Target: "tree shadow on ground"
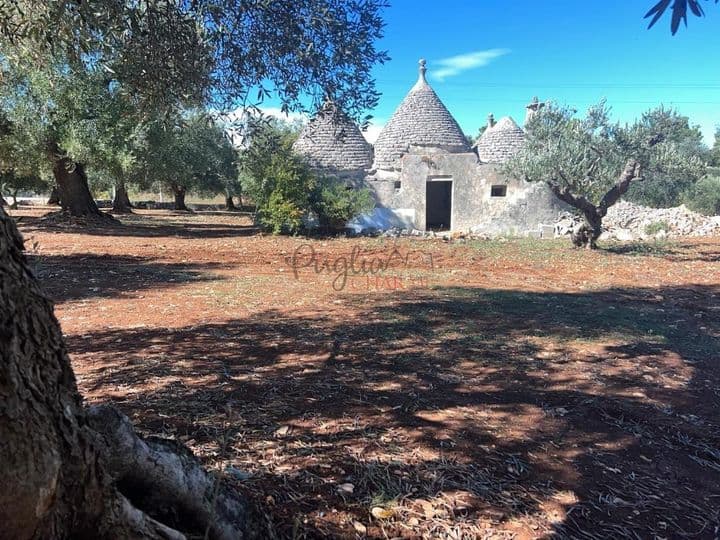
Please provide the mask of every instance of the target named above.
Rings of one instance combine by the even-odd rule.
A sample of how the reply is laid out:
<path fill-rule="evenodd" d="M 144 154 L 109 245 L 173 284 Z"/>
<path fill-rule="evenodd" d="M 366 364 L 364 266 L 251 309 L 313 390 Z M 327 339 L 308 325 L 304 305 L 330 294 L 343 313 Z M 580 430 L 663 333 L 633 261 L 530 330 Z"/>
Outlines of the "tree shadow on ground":
<path fill-rule="evenodd" d="M 194 221 L 191 217 L 204 215 L 204 213 L 182 212 L 164 213 L 162 218 L 147 215 L 135 214 L 119 214 L 114 216 L 120 220 L 121 224 L 109 226 L 77 224 L 59 225 L 54 223 L 48 224 L 43 222 L 44 217 L 22 216 L 20 222 L 21 227 L 24 233 L 46 232 L 61 233 L 79 233 L 95 236 L 109 236 L 150 238 L 173 237 L 187 239 L 209 239 L 243 237 L 254 235 L 260 230 L 255 226 L 239 223 L 235 225 L 212 223 L 205 223 Z M 235 217 L 243 215 L 233 212 L 227 214 Z M 166 218 L 184 218 L 179 221 L 174 221 Z"/>
<path fill-rule="evenodd" d="M 94 401 L 112 400 L 145 431 L 186 440 L 209 463 L 249 471 L 250 479 L 234 482 L 258 501 L 281 537 L 355 538 L 351 520 L 366 523 L 368 537 L 408 536 L 475 538 L 491 533 L 560 538 L 680 537 L 713 538 L 720 516 L 720 426 L 716 415 L 719 404 L 720 288 L 705 286 L 649 288 L 617 288 L 575 294 L 453 288 L 408 291 L 400 295 L 346 295 L 347 319 L 321 313 L 301 317 L 270 311 L 249 318 L 177 329 L 115 329 L 97 333 L 91 341 L 69 336 L 69 348 L 74 357 L 94 359 L 79 374 L 82 389 Z M 379 505 L 394 509 L 389 519 L 369 518 L 370 509 Z"/>
<path fill-rule="evenodd" d="M 52 300 L 59 303 L 92 298 L 115 298 L 128 295 L 143 290 L 168 288 L 191 282 L 211 281 L 221 279 L 211 271 L 222 266 L 212 263 L 172 263 L 162 262 L 150 257 L 107 255 L 85 253 L 69 255 L 48 255 L 28 254 L 28 261 L 35 274 L 43 284 L 43 288 Z"/>
<path fill-rule="evenodd" d="M 692 261 L 716 262 L 720 261 L 720 252 L 714 250 L 710 251 L 698 248 L 705 247 L 700 244 L 659 240 L 651 241 L 636 241 L 619 244 L 612 244 L 602 247 L 602 251 L 618 255 L 623 255 L 645 257 L 657 257 L 665 259 L 690 262 Z"/>

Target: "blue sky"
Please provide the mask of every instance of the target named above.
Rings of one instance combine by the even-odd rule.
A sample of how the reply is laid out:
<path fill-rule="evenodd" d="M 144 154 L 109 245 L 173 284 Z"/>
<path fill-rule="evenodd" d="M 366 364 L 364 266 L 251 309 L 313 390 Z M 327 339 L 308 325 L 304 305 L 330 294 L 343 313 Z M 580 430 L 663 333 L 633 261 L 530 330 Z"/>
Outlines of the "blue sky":
<path fill-rule="evenodd" d="M 392 60 L 374 70 L 378 88 L 383 94 L 379 105 L 374 111 L 376 131 L 390 116 L 416 80 L 418 58 L 427 58 L 429 81 L 466 133 L 475 135 L 491 111 L 498 118 L 507 114 L 522 124 L 525 104 L 534 96 L 573 106 L 581 110 L 605 96 L 617 121 L 632 121 L 647 109 L 659 104 L 672 105 L 701 127 L 708 143 L 712 142 L 715 128 L 720 122 L 720 6 L 707 1 L 707 18 L 690 18 L 688 28 L 671 37 L 667 16 L 649 31 L 642 17 L 656 0 L 548 0 L 540 2 L 527 0 L 454 0 L 432 1 L 394 0 L 384 16 L 386 22 L 385 37 L 378 46 L 389 51 Z"/>

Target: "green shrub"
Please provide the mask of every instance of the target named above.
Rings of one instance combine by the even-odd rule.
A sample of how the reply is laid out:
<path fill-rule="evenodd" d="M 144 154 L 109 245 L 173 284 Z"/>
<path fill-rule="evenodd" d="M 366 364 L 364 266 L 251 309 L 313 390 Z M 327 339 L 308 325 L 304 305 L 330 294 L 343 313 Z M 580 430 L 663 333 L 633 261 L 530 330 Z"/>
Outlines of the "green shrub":
<path fill-rule="evenodd" d="M 370 211 L 374 205 L 373 199 L 368 189 L 355 189 L 332 179 L 324 178 L 320 183 L 316 192 L 313 197 L 312 208 L 318 218 L 321 227 L 332 230 L 341 228 L 349 221 L 363 213 Z"/>
<path fill-rule="evenodd" d="M 716 215 L 720 214 L 720 176 L 710 176 L 700 180 L 685 193 L 684 200 L 687 207 L 692 210 L 707 215 Z"/>
<path fill-rule="evenodd" d="M 281 191 L 274 191 L 267 202 L 263 206 L 258 215 L 260 224 L 275 234 L 280 234 L 284 233 L 295 234 L 301 230 L 303 223 L 304 210 L 298 206 L 297 202 L 285 198 Z"/>
<path fill-rule="evenodd" d="M 282 123 L 272 122 L 256 126 L 256 131 L 251 137 L 250 146 L 242 152 L 241 169 L 243 190 L 252 200 L 256 207 L 256 220 L 260 226 L 275 233 L 298 233 L 303 227 L 304 219 L 313 213 L 317 216 L 320 226 L 327 230 L 341 227 L 348 221 L 373 207 L 373 200 L 368 190 L 348 188 L 345 183 L 334 177 L 320 177 L 303 158 L 294 153 L 292 146 L 297 134 Z"/>
<path fill-rule="evenodd" d="M 303 162 L 291 154 L 279 152 L 272 156 L 261 180 L 262 188 L 255 193 L 255 200 L 257 207 L 259 224 L 276 234 L 285 233 L 296 234 L 303 227 L 303 218 L 309 211 L 309 195 L 315 188 L 317 180 Z"/>
<path fill-rule="evenodd" d="M 646 235 L 655 235 L 662 231 L 667 232 L 671 231 L 669 225 L 664 221 L 657 221 L 646 225 L 645 230 Z"/>

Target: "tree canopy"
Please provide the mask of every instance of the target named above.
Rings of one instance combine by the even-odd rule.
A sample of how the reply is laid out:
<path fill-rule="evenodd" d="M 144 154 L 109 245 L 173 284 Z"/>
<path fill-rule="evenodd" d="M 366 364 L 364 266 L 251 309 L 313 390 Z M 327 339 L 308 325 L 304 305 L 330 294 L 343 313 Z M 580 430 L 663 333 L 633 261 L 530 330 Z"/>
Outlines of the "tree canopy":
<path fill-rule="evenodd" d="M 714 138 L 714 143 L 712 148 L 710 152 L 710 159 L 712 167 L 720 167 L 720 126 L 716 130 Z"/>
<path fill-rule="evenodd" d="M 128 150 L 135 128 L 164 115 L 175 116 L 188 109 L 205 109 L 217 116 L 258 106 L 268 95 L 277 96 L 283 110 L 310 110 L 329 97 L 355 119 L 377 103 L 378 95 L 371 74 L 372 66 L 388 58 L 374 44 L 382 34 L 383 24 L 380 14 L 384 0 L 299 0 L 293 3 L 235 0 L 143 0 L 136 2 L 114 0 L 46 2 L 42 0 L 18 0 L 0 3 L 0 43 L 4 70 L 18 74 L 18 78 L 2 80 L 6 96 L 28 96 L 33 100 L 22 122 L 37 136 L 33 159 L 45 158 L 44 168 L 53 172 L 63 208 L 74 215 L 88 216 L 100 214 L 87 187 L 87 178 L 101 166 L 116 178 L 127 170 L 132 157 Z M 131 132 L 121 130 L 124 118 Z M 13 97 L 5 104 L 15 106 Z M 111 139 L 112 145 L 98 144 Z"/>
<path fill-rule="evenodd" d="M 640 123 L 646 131 L 651 131 L 664 134 L 666 147 L 671 144 L 677 154 L 676 158 L 658 166 L 653 166 L 643 182 L 634 183 L 629 189 L 626 198 L 635 203 L 653 207 L 671 207 L 680 205 L 687 193 L 706 174 L 706 165 L 710 159 L 709 150 L 705 144 L 699 127 L 690 125 L 689 118 L 680 114 L 675 110 L 659 107 L 643 114 Z"/>
<path fill-rule="evenodd" d="M 113 0 L 47 2 L 43 0 L 15 0 L 0 4 L 0 35 L 4 39 L 3 49 L 11 60 L 45 64 L 50 59 L 62 59 L 74 70 L 100 69 L 137 99 L 154 105 L 195 104 L 210 102 L 215 108 L 230 109 L 257 103 L 272 92 L 280 99 L 284 109 L 302 109 L 309 96 L 315 106 L 329 96 L 346 112 L 356 116 L 375 105 L 378 97 L 370 71 L 374 65 L 387 59 L 386 53 L 376 50 L 375 42 L 382 34 L 381 10 L 386 6 L 385 0 L 299 0 L 292 2 L 276 2 L 236 0 L 144 0 L 137 2 Z"/>
<path fill-rule="evenodd" d="M 159 184 L 169 189 L 176 195 L 176 210 L 186 210 L 184 198 L 187 191 L 210 196 L 218 193 L 233 194 L 239 193 L 238 178 L 238 159 L 237 152 L 220 124 L 209 115 L 201 111 L 169 116 L 162 115 L 144 125 L 140 131 L 132 165 L 128 173 L 128 179 L 144 188 L 149 188 L 154 184 Z"/>

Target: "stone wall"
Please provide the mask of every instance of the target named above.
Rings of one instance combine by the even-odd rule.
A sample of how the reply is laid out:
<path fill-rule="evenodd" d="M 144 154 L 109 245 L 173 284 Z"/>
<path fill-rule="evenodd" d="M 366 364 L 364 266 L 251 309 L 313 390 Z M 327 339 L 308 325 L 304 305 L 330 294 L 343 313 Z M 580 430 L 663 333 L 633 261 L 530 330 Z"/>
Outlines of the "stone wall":
<path fill-rule="evenodd" d="M 470 230 L 491 235 L 506 235 L 523 236 L 538 229 L 541 224 L 550 225 L 555 223 L 560 213 L 568 209 L 567 205 L 558 200 L 544 183 L 529 183 L 521 180 L 509 179 L 500 173 L 497 165 L 483 164 L 478 167 L 478 181 L 481 186 L 482 197 L 477 206 L 477 212 L 472 216 Z M 491 186 L 507 184 L 507 197 L 491 197 Z"/>

